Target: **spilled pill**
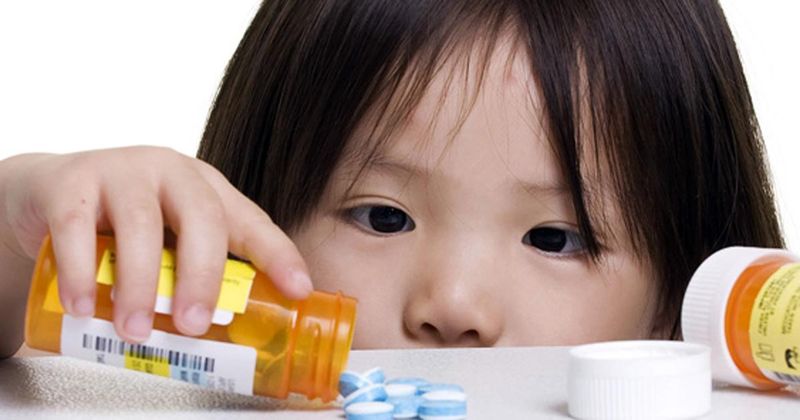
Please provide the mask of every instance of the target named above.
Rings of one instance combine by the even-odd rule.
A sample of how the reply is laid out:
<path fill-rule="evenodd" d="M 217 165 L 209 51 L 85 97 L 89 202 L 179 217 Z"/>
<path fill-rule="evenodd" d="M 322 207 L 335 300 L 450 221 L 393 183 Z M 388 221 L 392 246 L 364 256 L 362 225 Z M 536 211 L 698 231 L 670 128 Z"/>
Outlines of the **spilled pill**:
<path fill-rule="evenodd" d="M 393 417 L 393 413 L 394 407 L 389 403 L 373 401 L 374 402 L 362 402 L 354 403 L 345 408 L 346 420 L 391 420 Z"/>
<path fill-rule="evenodd" d="M 438 390 L 425 393 L 421 397 L 423 401 L 466 401 L 466 395 L 463 391 L 449 390 Z"/>
<path fill-rule="evenodd" d="M 418 387 L 417 394 L 422 395 L 429 392 L 445 390 L 463 392 L 463 388 L 459 385 L 455 384 L 441 383 L 429 383 Z"/>
<path fill-rule="evenodd" d="M 385 387 L 387 394 L 388 398 L 393 398 L 410 397 L 415 395 L 416 391 L 416 387 L 412 385 L 406 384 L 386 384 Z"/>
<path fill-rule="evenodd" d="M 385 386 L 387 397 L 386 401 L 394 406 L 394 418 L 399 419 L 406 419 L 416 417 L 419 403 L 419 399 L 416 395 L 416 388 L 414 385 L 406 384 L 389 384 Z"/>
<path fill-rule="evenodd" d="M 431 391 L 426 393 L 421 396 L 421 401 L 418 408 L 418 416 L 423 419 L 430 420 L 452 420 L 466 418 L 466 394 L 462 391 L 451 389 L 439 389 L 441 390 Z"/>
<path fill-rule="evenodd" d="M 419 417 L 424 420 L 453 420 L 466 418 L 466 401 L 440 400 L 423 400 L 419 407 L 418 414 Z"/>
<path fill-rule="evenodd" d="M 412 385 L 418 388 L 425 385 L 429 385 L 431 383 L 423 378 L 413 377 L 400 377 L 398 378 L 394 378 L 387 381 L 386 382 L 387 385 L 392 384 L 407 384 Z"/>
<path fill-rule="evenodd" d="M 425 420 L 456 420 L 466 418 L 466 395 L 462 387 L 456 384 L 442 383 L 432 383 L 420 377 L 400 377 L 387 380 L 383 369 L 376 367 L 362 373 L 347 371 L 341 374 L 339 381 L 340 392 L 344 398 L 343 403 L 346 419 L 353 420 L 407 419 L 418 418 Z"/>
<path fill-rule="evenodd" d="M 370 384 L 353 392 L 344 399 L 343 403 L 343 407 L 347 408 L 350 405 L 356 403 L 363 402 L 386 401 L 387 395 L 385 388 L 383 384 Z"/>
<path fill-rule="evenodd" d="M 342 396 L 346 397 L 357 390 L 372 383 L 365 377 L 357 372 L 349 371 L 345 371 L 340 375 L 339 382 L 339 391 Z"/>
<path fill-rule="evenodd" d="M 382 368 L 378 367 L 375 367 L 363 373 L 362 376 L 372 383 L 378 384 L 385 382 L 385 374 Z"/>

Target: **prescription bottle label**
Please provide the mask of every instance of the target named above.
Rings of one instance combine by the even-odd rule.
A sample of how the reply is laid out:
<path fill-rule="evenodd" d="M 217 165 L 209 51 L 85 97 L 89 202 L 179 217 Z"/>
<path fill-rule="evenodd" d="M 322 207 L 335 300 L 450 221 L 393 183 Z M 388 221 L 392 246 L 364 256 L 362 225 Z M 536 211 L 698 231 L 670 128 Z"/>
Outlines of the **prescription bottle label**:
<path fill-rule="evenodd" d="M 761 288 L 755 300 L 751 314 L 749 333 L 751 346 L 756 364 L 766 376 L 774 380 L 785 382 L 800 383 L 800 325 L 800 321 L 797 317 L 800 303 L 800 264 L 790 264 L 782 267 L 770 276 Z"/>
<path fill-rule="evenodd" d="M 233 313 L 244 313 L 256 271 L 250 264 L 230 259 L 226 261 L 217 305 L 211 322 L 220 325 L 228 325 L 233 319 Z M 158 281 L 156 302 L 154 310 L 158 313 L 171 315 L 171 306 L 175 283 L 175 251 L 165 248 L 162 252 L 161 268 Z M 113 249 L 109 248 L 104 252 L 98 268 L 97 277 L 97 282 L 111 286 L 114 284 L 116 255 Z"/>
<path fill-rule="evenodd" d="M 156 330 L 152 331 L 150 338 L 142 344 L 133 344 L 125 342 L 116 334 L 112 322 L 94 318 L 76 318 L 66 314 L 63 317 L 61 337 L 61 353 L 68 356 L 109 365 L 135 370 L 199 385 L 209 389 L 221 390 L 249 395 L 253 394 L 253 381 L 256 362 L 256 350 L 250 347 L 228 343 L 185 337 Z"/>

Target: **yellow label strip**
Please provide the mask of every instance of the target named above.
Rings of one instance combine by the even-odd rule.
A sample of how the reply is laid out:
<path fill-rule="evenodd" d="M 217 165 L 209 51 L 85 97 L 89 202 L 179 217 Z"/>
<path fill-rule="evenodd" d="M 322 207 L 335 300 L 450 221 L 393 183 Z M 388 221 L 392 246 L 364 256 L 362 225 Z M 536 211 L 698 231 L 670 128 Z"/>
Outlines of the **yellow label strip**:
<path fill-rule="evenodd" d="M 217 309 L 226 310 L 236 313 L 244 313 L 256 271 L 250 264 L 233 260 L 226 260 L 219 298 L 217 302 Z M 157 294 L 164 297 L 171 298 L 174 292 L 176 278 L 175 263 L 175 252 L 165 248 L 162 252 L 162 260 L 157 289 Z M 103 254 L 97 274 L 97 283 L 113 286 L 115 279 L 115 268 L 116 255 L 112 249 L 107 249 Z"/>
<path fill-rule="evenodd" d="M 125 368 L 168 378 L 171 377 L 169 364 L 166 360 L 158 359 L 149 360 L 145 358 L 140 358 L 128 351 L 125 352 L 124 366 Z"/>

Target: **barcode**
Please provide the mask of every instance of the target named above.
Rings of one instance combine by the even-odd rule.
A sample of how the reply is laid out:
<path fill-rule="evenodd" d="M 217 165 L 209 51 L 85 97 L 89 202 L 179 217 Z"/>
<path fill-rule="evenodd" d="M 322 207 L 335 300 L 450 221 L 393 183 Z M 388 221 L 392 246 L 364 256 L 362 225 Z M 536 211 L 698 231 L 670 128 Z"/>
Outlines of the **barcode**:
<path fill-rule="evenodd" d="M 782 373 L 778 372 L 773 372 L 778 379 L 789 382 L 800 384 L 800 376 L 789 374 Z"/>
<path fill-rule="evenodd" d="M 114 338 L 94 335 L 83 333 L 82 348 L 113 354 L 124 355 L 127 353 L 136 358 L 156 362 L 166 362 L 173 366 L 212 373 L 214 372 L 215 364 L 215 358 L 198 355 L 146 345 L 128 343 Z"/>

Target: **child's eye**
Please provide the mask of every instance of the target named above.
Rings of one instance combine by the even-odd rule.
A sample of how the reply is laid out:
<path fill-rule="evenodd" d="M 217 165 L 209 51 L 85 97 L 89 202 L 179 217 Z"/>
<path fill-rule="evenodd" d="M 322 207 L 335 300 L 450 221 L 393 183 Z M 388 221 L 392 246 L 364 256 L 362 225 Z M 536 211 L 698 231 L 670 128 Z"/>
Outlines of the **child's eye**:
<path fill-rule="evenodd" d="M 388 234 L 412 230 L 416 227 L 413 221 L 404 211 L 388 206 L 361 206 L 348 210 L 349 217 L 354 221 L 363 227 L 383 234 Z"/>
<path fill-rule="evenodd" d="M 582 236 L 577 232 L 551 227 L 540 227 L 529 230 L 523 237 L 523 243 L 535 247 L 544 252 L 571 255 L 579 254 L 585 251 L 585 246 Z"/>

